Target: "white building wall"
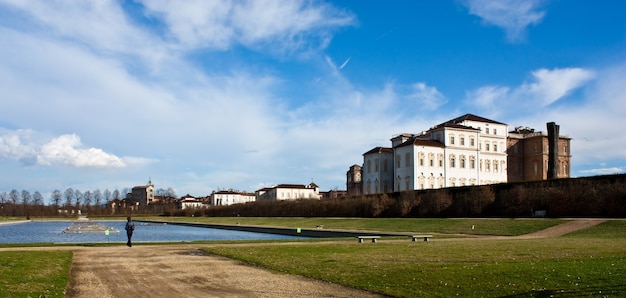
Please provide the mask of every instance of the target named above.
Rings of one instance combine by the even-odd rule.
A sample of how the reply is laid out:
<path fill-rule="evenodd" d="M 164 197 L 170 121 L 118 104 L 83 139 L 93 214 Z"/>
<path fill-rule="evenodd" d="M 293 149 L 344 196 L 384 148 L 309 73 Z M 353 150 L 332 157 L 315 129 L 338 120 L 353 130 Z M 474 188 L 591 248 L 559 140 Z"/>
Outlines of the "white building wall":
<path fill-rule="evenodd" d="M 444 149 L 439 147 L 421 146 L 413 146 L 414 156 L 414 189 L 433 189 L 445 187 L 445 162 L 443 162 L 444 154 Z M 440 164 L 439 160 L 443 161 Z"/>
<path fill-rule="evenodd" d="M 232 192 L 224 193 L 217 192 L 212 194 L 211 199 L 211 205 L 215 206 L 226 205 L 239 204 L 243 203 L 252 202 L 256 200 L 255 194 L 240 193 L 236 193 Z"/>
<path fill-rule="evenodd" d="M 392 191 L 394 188 L 393 184 L 394 166 L 394 158 L 392 152 L 377 152 L 375 153 L 365 154 L 364 159 L 362 180 L 363 184 L 363 194 L 372 194 Z"/>

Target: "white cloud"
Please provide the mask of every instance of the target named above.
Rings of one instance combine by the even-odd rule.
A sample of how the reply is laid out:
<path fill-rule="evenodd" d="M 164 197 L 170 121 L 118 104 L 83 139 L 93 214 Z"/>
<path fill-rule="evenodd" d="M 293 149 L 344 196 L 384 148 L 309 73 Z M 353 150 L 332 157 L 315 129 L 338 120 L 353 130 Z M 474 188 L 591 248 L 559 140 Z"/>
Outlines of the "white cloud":
<path fill-rule="evenodd" d="M 121 159 L 114 155 L 105 152 L 101 149 L 95 148 L 83 148 L 79 135 L 73 134 L 61 135 L 41 145 L 37 144 L 33 137 L 41 138 L 37 133 L 31 130 L 18 130 L 14 131 L 10 131 L 0 136 L 0 157 L 10 160 L 19 160 L 28 164 L 36 164 L 44 166 L 56 166 L 60 165 L 64 166 L 83 167 L 125 167 L 126 163 Z M 137 163 L 141 160 L 130 158 L 129 160 Z"/>
<path fill-rule="evenodd" d="M 6 4 L 14 7 L 42 27 L 39 32 L 28 27 L 31 33 L 39 34 L 46 39 L 57 37 L 71 40 L 77 43 L 88 47 L 93 51 L 106 56 L 113 54 L 131 54 L 134 59 L 143 59 L 149 61 L 158 60 L 166 54 L 167 46 L 153 36 L 133 25 L 125 15 L 118 2 L 110 0 L 88 1 L 54 0 L 49 1 L 43 0 L 23 1 L 1 0 Z"/>
<path fill-rule="evenodd" d="M 466 101 L 469 106 L 476 106 L 489 111 L 494 115 L 508 114 L 513 112 L 518 113 L 522 111 L 531 113 L 541 108 L 544 108 L 571 94 L 573 91 L 585 85 L 595 77 L 595 73 L 591 70 L 580 68 L 563 68 L 547 69 L 543 68 L 532 72 L 533 82 L 525 82 L 514 88 L 506 86 L 494 86 L 496 85 L 485 86 L 466 92 Z"/>
<path fill-rule="evenodd" d="M 542 21 L 546 12 L 540 9 L 544 0 L 526 0 L 522 1 L 516 0 L 465 0 L 465 4 L 469 9 L 469 13 L 478 16 L 483 19 L 484 23 L 500 27 L 504 30 L 509 41 L 516 42 L 524 40 L 526 32 L 526 28 L 531 25 L 537 25 Z"/>
<path fill-rule="evenodd" d="M 484 110 L 491 110 L 502 100 L 509 94 L 510 88 L 501 86 L 484 86 L 475 90 L 467 92 L 466 97 L 471 99 L 473 105 L 477 106 Z"/>
<path fill-rule="evenodd" d="M 617 174 L 621 174 L 626 172 L 626 169 L 618 167 L 611 167 L 609 168 L 600 168 L 594 169 L 584 170 L 578 171 L 582 174 L 587 175 L 606 175 Z"/>
<path fill-rule="evenodd" d="M 68 135 L 62 135 L 52 140 L 48 143 L 42 146 L 36 160 L 39 164 L 48 166 L 55 165 L 66 165 L 78 167 L 125 167 L 124 162 L 117 156 L 109 154 L 98 148 L 82 148 L 82 144 L 79 137 L 73 133 Z"/>
<path fill-rule="evenodd" d="M 18 160 L 27 159 L 31 157 L 35 154 L 35 148 L 30 144 L 25 144 L 21 139 L 28 139 L 33 132 L 30 130 L 18 130 L 16 131 L 12 131 L 0 136 L 0 157 L 5 159 L 14 160 Z"/>
<path fill-rule="evenodd" d="M 411 93 L 406 96 L 410 99 L 416 100 L 420 107 L 424 108 L 428 110 L 434 110 L 447 102 L 447 99 L 438 91 L 436 87 L 427 86 L 424 82 L 419 82 L 412 85 L 411 88 L 412 88 Z"/>
<path fill-rule="evenodd" d="M 536 82 L 522 85 L 517 92 L 522 94 L 532 96 L 538 99 L 538 103 L 542 106 L 547 106 L 567 95 L 573 90 L 583 85 L 588 81 L 592 79 L 595 75 L 592 71 L 580 68 L 557 68 L 552 70 L 544 69 L 540 69 L 533 72 L 532 74 L 536 81 Z"/>
<path fill-rule="evenodd" d="M 261 44 L 267 44 L 287 51 L 326 46 L 329 31 L 337 27 L 349 25 L 353 22 L 353 16 L 328 5 L 297 1 L 267 0 L 241 1 L 186 1 L 184 6 L 176 2 L 161 0 L 144 0 L 143 3 L 149 14 L 164 21 L 172 37 L 183 45 L 190 48 L 205 47 L 221 50 L 225 50 L 236 44 L 240 44 L 251 47 Z"/>

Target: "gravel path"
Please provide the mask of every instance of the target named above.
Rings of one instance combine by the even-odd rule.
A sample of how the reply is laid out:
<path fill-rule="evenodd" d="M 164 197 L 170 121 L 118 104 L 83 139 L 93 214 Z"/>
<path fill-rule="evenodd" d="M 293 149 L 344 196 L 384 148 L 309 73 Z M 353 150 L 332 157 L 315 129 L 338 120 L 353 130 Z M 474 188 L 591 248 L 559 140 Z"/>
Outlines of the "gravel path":
<path fill-rule="evenodd" d="M 74 253 L 71 275 L 72 281 L 67 293 L 66 297 L 382 297 L 371 293 L 307 278 L 273 272 L 241 263 L 241 262 L 213 255 L 207 255 L 198 250 L 199 246 L 189 245 L 159 245 L 151 246 L 141 245 L 132 247 L 105 247 L 73 249 Z"/>

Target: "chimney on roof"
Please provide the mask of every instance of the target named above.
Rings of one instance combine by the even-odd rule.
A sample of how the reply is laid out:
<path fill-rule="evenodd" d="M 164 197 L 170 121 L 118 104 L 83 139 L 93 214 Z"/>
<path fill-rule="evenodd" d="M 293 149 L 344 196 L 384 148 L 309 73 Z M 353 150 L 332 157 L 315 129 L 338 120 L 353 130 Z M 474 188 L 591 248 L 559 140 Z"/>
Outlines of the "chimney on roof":
<path fill-rule="evenodd" d="M 559 126 L 554 122 L 548 122 L 547 125 L 549 151 L 548 152 L 548 179 L 558 179 L 558 148 L 559 130 Z"/>

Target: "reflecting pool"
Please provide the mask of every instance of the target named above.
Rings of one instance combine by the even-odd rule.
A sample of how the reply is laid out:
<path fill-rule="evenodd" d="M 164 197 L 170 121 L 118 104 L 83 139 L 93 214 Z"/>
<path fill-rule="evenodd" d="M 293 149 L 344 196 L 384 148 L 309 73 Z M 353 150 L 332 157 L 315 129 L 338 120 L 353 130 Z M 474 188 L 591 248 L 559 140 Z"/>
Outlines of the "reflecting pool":
<path fill-rule="evenodd" d="M 91 221 L 119 231 L 120 232 L 100 233 L 63 233 L 75 221 L 35 221 L 0 225 L 0 243 L 40 243 L 44 242 L 61 243 L 79 243 L 126 242 L 125 221 Z M 144 223 L 136 221 L 133 237 L 133 242 L 169 242 L 211 240 L 256 240 L 279 239 L 294 239 L 302 237 L 228 230 L 167 224 Z"/>

